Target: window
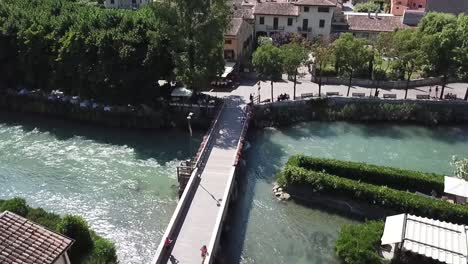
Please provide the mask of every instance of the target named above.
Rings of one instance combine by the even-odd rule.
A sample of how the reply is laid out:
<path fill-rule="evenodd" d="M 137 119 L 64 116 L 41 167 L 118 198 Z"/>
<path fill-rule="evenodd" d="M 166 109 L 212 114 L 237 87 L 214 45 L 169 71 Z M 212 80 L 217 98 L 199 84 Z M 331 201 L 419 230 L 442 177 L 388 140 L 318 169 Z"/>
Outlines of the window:
<path fill-rule="evenodd" d="M 327 7 L 318 7 L 318 12 L 323 13 L 329 13 L 329 8 Z"/>
<path fill-rule="evenodd" d="M 421 4 L 420 3 L 418 7 L 420 8 L 423 8 L 423 5 Z"/>
<path fill-rule="evenodd" d="M 110 3 L 113 4 L 115 3 L 114 0 L 110 0 Z"/>
<path fill-rule="evenodd" d="M 259 24 L 263 25 L 264 23 L 264 17 L 260 17 L 259 20 Z"/>
<path fill-rule="evenodd" d="M 309 12 L 309 7 L 304 7 L 304 12 Z"/>
<path fill-rule="evenodd" d="M 132 0 L 132 4 L 136 4 L 136 0 Z"/>
<path fill-rule="evenodd" d="M 288 18 L 287 24 L 288 26 L 292 26 L 293 22 L 293 18 Z"/>
<path fill-rule="evenodd" d="M 232 44 L 232 40 L 230 39 L 225 39 L 225 44 Z"/>
<path fill-rule="evenodd" d="M 324 28 L 325 26 L 325 20 L 321 19 L 319 22 L 319 26 L 320 28 Z"/>

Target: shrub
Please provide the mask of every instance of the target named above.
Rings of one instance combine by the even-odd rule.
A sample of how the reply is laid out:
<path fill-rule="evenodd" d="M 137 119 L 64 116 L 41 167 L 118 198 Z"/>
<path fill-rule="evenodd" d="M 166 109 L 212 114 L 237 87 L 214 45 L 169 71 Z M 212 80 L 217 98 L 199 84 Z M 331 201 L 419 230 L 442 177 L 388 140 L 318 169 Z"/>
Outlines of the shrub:
<path fill-rule="evenodd" d="M 380 239 L 383 233 L 384 225 L 383 221 L 370 221 L 363 224 L 351 225 L 345 225 L 341 228 L 340 233 L 335 245 L 335 251 L 342 261 L 347 264 L 371 264 L 388 263 L 378 255 L 377 250 L 380 245 Z"/>
<path fill-rule="evenodd" d="M 29 211 L 27 215 L 27 219 L 28 219 L 43 226 L 52 230 L 59 231 L 57 230 L 58 224 L 61 220 L 60 216 L 56 214 L 47 212 L 44 209 L 40 208 L 29 208 Z"/>
<path fill-rule="evenodd" d="M 428 194 L 433 190 L 440 194 L 444 191 L 444 179 L 443 175 L 422 172 L 368 164 L 359 162 L 343 161 L 332 159 L 328 159 L 309 157 L 301 155 L 296 155 L 289 158 L 288 164 L 298 166 L 309 170 L 320 171 L 324 171 L 330 174 L 378 185 L 385 185 L 389 187 L 401 190 L 409 190 L 413 192 L 419 191 Z"/>
<path fill-rule="evenodd" d="M 310 185 L 312 191 L 327 193 L 335 193 L 342 196 L 388 208 L 398 213 L 402 212 L 422 216 L 424 216 L 454 223 L 468 224 L 468 207 L 463 205 L 451 204 L 443 201 L 389 188 L 385 186 L 378 186 L 353 180 L 321 172 L 307 170 L 303 168 L 295 166 L 287 165 L 284 170 L 280 173 L 278 182 L 286 185 L 296 183 Z"/>
<path fill-rule="evenodd" d="M 376 12 L 380 10 L 380 5 L 377 4 L 373 2 L 369 2 L 365 3 L 360 3 L 355 5 L 353 9 L 354 12 Z"/>
<path fill-rule="evenodd" d="M 113 243 L 106 239 L 102 238 L 97 238 L 94 242 L 94 247 L 91 256 L 85 262 L 85 264 L 92 264 L 90 263 L 97 264 L 106 264 L 117 263 L 117 258 L 115 245 Z"/>
<path fill-rule="evenodd" d="M 7 211 L 17 214 L 21 216 L 26 217 L 27 214 L 29 209 L 26 203 L 25 199 L 17 197 L 12 199 L 3 201 L 0 205 L 0 212 Z"/>
<path fill-rule="evenodd" d="M 79 261 L 85 255 L 91 251 L 93 247 L 93 243 L 89 229 L 87 224 L 85 220 L 80 216 L 66 215 L 59 224 L 58 227 L 59 232 L 75 240 L 74 244 L 72 246 L 68 252 L 72 262 Z"/>

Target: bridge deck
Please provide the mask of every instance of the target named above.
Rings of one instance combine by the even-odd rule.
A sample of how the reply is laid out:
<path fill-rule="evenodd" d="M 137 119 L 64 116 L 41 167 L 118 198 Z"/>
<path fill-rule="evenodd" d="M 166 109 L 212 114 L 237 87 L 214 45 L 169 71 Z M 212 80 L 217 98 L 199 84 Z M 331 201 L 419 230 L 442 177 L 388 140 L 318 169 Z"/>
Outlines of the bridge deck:
<path fill-rule="evenodd" d="M 210 148 L 205 165 L 201 167 L 200 182 L 194 194 L 182 225 L 178 234 L 173 240 L 172 256 L 182 264 L 196 263 L 197 264 L 201 263 L 201 253 L 200 249 L 204 244 L 208 247 L 211 240 L 216 231 L 216 220 L 225 208 L 218 206 L 218 200 L 222 198 L 226 189 L 236 156 L 238 143 L 241 135 L 243 111 L 239 106 L 235 107 L 228 107 L 224 109 L 220 117 L 218 129 L 212 132 L 217 136 Z"/>

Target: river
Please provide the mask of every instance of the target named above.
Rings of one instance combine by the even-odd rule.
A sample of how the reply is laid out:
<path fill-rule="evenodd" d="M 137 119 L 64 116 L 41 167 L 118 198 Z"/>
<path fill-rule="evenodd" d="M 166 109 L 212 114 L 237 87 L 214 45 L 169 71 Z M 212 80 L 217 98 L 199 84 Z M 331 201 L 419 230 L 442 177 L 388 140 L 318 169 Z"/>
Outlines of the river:
<path fill-rule="evenodd" d="M 60 214 L 78 214 L 86 218 L 92 228 L 100 234 L 116 243 L 120 262 L 124 264 L 140 264 L 149 262 L 177 204 L 176 165 L 188 156 L 188 133 L 184 131 L 150 132 L 102 128 L 55 120 L 0 113 L 0 200 L 17 196 L 25 197 L 30 205 L 42 207 Z M 317 123 L 311 122 L 284 129 L 268 129 L 251 132 L 251 147 L 246 153 L 246 173 L 242 175 L 240 195 L 230 215 L 230 230 L 223 238 L 223 255 L 227 263 L 337 263 L 332 249 L 340 226 L 355 221 L 336 214 L 306 207 L 290 202 L 278 202 L 271 194 L 271 185 L 277 172 L 291 154 L 299 153 L 350 160 L 365 161 L 372 163 L 444 173 L 451 173 L 450 162 L 452 155 L 468 156 L 468 128 L 442 127 L 431 129 L 409 126 L 375 125 L 360 125 L 345 123 Z M 194 134 L 194 146 L 200 141 L 201 134 Z"/>

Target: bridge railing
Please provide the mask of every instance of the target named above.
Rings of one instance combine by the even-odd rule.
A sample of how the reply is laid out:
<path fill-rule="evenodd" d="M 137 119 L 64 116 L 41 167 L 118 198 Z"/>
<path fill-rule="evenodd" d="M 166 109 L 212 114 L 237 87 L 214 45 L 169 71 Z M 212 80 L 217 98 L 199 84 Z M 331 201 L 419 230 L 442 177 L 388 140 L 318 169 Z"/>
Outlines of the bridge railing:
<path fill-rule="evenodd" d="M 170 250 L 164 247 L 166 237 L 175 241 L 176 237 L 173 236 L 179 231 L 181 222 L 185 219 L 185 215 L 190 204 L 194 191 L 198 185 L 199 179 L 199 167 L 203 163 L 212 140 L 216 137 L 213 134 L 219 124 L 219 120 L 224 107 L 224 102 L 220 108 L 217 115 L 208 131 L 207 135 L 203 141 L 196 156 L 194 168 L 187 184 L 168 225 L 151 263 L 154 264 L 158 264 L 167 262 L 170 254 Z"/>

